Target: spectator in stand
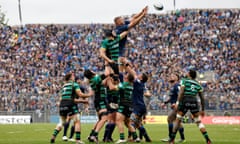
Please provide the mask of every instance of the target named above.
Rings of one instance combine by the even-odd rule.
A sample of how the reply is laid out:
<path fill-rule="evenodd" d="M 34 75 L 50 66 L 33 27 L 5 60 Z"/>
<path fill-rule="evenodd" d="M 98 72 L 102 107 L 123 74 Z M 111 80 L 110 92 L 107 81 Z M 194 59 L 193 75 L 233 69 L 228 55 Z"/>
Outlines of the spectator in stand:
<path fill-rule="evenodd" d="M 240 35 L 239 25 L 240 19 L 240 9 L 206 9 L 202 10 L 194 9 L 183 9 L 164 14 L 147 14 L 144 18 L 138 25 L 131 29 L 131 33 L 128 37 L 128 42 L 126 46 L 129 59 L 139 71 L 148 70 L 151 76 L 147 84 L 153 95 L 158 101 L 163 102 L 163 96 L 167 93 L 169 86 L 167 79 L 167 74 L 177 70 L 182 74 L 184 70 L 194 66 L 210 82 L 205 85 L 206 96 L 209 104 L 213 104 L 213 109 L 219 109 L 219 104 L 212 103 L 215 99 L 219 102 L 219 96 L 227 97 L 230 92 L 233 91 L 230 96 L 232 100 L 227 102 L 230 106 L 226 109 L 237 109 L 238 101 L 240 90 L 239 50 L 240 45 L 239 41 Z M 0 97 L 3 97 L 0 101 L 1 110 L 8 111 L 34 110 L 40 109 L 42 104 L 37 101 L 43 98 L 47 108 L 53 113 L 57 113 L 57 92 L 60 88 L 62 75 L 64 71 L 70 68 L 74 68 L 78 71 L 77 75 L 82 75 L 80 69 L 86 68 L 91 69 L 97 72 L 103 71 L 103 61 L 98 57 L 99 46 L 102 39 L 102 31 L 106 28 L 112 28 L 114 24 L 90 24 L 68 25 L 53 25 L 32 24 L 30 25 L 24 25 L 22 28 L 13 26 L 6 26 L 0 27 L 0 65 Z M 211 78 L 204 74 L 209 71 L 214 74 Z M 156 105 L 155 109 L 162 109 Z M 35 96 L 34 98 L 30 99 L 31 96 Z M 213 98 L 214 95 L 218 96 Z"/>

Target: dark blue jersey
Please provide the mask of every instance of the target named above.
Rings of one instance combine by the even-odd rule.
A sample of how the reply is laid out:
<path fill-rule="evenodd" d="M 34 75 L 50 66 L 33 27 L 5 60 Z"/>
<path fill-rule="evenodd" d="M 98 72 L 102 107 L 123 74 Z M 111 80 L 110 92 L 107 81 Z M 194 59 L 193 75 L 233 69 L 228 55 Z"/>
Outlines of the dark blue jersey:
<path fill-rule="evenodd" d="M 84 93 L 86 88 L 84 86 L 80 86 L 80 89 L 82 93 Z"/>
<path fill-rule="evenodd" d="M 170 101 L 168 101 L 172 104 L 175 104 L 177 100 L 180 87 L 180 85 L 181 84 L 177 83 L 173 85 L 170 89 L 169 95 L 170 99 Z"/>
<path fill-rule="evenodd" d="M 126 22 L 122 25 L 116 27 L 116 34 L 121 34 L 123 32 L 128 30 L 130 28 L 128 26 L 130 22 L 128 21 L 124 21 Z M 124 38 L 120 40 L 119 45 L 119 52 L 120 56 L 122 56 L 124 52 L 125 45 L 127 40 L 127 36 L 125 37 Z"/>
<path fill-rule="evenodd" d="M 137 80 L 134 81 L 133 90 L 133 97 L 132 95 L 133 106 L 134 110 L 136 108 L 142 107 L 140 108 L 146 108 L 144 101 L 144 97 L 145 85 L 144 83 L 137 79 Z"/>

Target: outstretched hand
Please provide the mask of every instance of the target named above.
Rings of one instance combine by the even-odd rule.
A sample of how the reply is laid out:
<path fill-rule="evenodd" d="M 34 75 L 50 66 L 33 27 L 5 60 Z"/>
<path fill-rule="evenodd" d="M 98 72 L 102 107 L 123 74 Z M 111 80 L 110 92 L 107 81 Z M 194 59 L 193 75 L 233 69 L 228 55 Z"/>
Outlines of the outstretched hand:
<path fill-rule="evenodd" d="M 146 6 L 142 9 L 142 14 L 143 12 L 145 16 L 146 15 L 148 11 L 148 6 Z"/>
<path fill-rule="evenodd" d="M 142 12 L 146 12 L 148 10 L 148 6 L 145 6 L 142 10 Z"/>

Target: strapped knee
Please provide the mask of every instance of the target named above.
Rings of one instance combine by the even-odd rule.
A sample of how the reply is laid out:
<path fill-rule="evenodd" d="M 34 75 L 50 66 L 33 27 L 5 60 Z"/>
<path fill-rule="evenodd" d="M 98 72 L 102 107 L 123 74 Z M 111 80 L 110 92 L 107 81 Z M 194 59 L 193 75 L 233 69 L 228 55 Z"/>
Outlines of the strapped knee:
<path fill-rule="evenodd" d="M 195 119 L 194 117 L 194 122 L 196 123 L 199 128 L 200 129 L 205 128 L 204 124 L 200 122 L 202 121 L 198 118 L 200 117 L 196 117 Z"/>
<path fill-rule="evenodd" d="M 199 129 L 205 128 L 204 124 L 200 122 L 198 125 Z"/>
<path fill-rule="evenodd" d="M 73 119 L 74 123 L 78 121 L 80 121 L 80 114 L 78 113 L 74 115 Z"/>
<path fill-rule="evenodd" d="M 183 118 L 184 117 L 179 114 L 177 114 L 176 118 L 181 121 L 182 121 Z"/>
<path fill-rule="evenodd" d="M 201 122 L 199 118 L 200 117 L 195 117 L 194 120 L 194 122 L 198 124 L 199 123 Z"/>
<path fill-rule="evenodd" d="M 62 128 L 63 126 L 63 125 L 60 121 L 57 125 L 57 127 Z"/>

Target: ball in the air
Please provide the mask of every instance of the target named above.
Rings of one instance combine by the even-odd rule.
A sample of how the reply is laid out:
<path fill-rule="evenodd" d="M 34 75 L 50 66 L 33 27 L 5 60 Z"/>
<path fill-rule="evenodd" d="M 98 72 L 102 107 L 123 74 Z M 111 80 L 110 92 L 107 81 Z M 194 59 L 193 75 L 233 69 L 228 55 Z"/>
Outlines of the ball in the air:
<path fill-rule="evenodd" d="M 160 2 L 156 3 L 154 3 L 153 6 L 156 10 L 163 10 L 164 8 L 163 4 Z"/>

